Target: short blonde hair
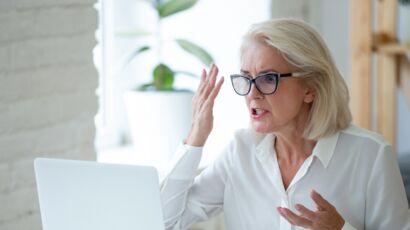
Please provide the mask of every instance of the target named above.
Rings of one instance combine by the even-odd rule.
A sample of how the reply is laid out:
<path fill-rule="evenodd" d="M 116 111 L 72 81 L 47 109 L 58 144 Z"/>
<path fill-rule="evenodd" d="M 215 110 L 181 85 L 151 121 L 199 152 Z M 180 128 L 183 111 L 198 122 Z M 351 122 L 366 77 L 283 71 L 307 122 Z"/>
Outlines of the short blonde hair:
<path fill-rule="evenodd" d="M 312 88 L 315 92 L 315 98 L 312 105 L 304 134 L 307 139 L 317 140 L 322 137 L 328 136 L 346 128 L 350 124 L 352 119 L 349 107 L 349 95 L 346 83 L 337 68 L 334 62 L 329 50 L 320 35 L 310 26 L 304 22 L 296 19 L 276 19 L 254 24 L 244 37 L 241 49 L 241 59 L 250 42 L 263 42 L 267 45 L 276 48 L 283 56 L 285 60 L 295 68 L 297 72 L 305 72 L 307 74 L 300 77 L 306 85 Z"/>

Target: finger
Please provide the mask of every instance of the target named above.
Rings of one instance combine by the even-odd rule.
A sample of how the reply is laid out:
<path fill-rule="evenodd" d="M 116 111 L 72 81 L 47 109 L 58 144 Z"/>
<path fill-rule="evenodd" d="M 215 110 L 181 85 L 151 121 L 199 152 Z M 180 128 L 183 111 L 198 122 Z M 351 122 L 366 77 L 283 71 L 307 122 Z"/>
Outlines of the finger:
<path fill-rule="evenodd" d="M 210 68 L 209 75 L 208 73 L 207 79 L 207 83 L 208 81 L 209 85 L 211 85 L 216 81 L 216 77 L 218 73 L 218 67 L 214 64 L 212 64 Z"/>
<path fill-rule="evenodd" d="M 207 94 L 209 93 L 207 89 L 209 84 L 209 79 L 208 74 L 204 68 L 202 71 L 201 77 L 200 84 L 198 87 L 197 92 L 195 95 L 195 100 L 197 104 L 203 104 L 204 100 L 207 98 Z M 209 71 L 209 75 L 211 74 L 212 70 L 212 64 Z M 201 107 L 200 105 L 199 107 Z"/>
<path fill-rule="evenodd" d="M 196 98 L 200 97 L 200 96 L 204 89 L 206 84 L 206 78 L 207 74 L 205 69 L 202 69 L 200 80 L 197 90 L 194 96 L 195 102 L 196 100 Z"/>
<path fill-rule="evenodd" d="M 210 93 L 215 87 L 216 78 L 218 73 L 218 69 L 216 65 L 212 64 L 212 66 L 208 77 L 207 78 L 207 82 L 205 88 L 202 93 L 202 95 L 205 99 L 208 98 Z"/>
<path fill-rule="evenodd" d="M 206 78 L 207 74 L 205 69 L 203 67 L 201 75 L 201 82 L 204 82 Z"/>
<path fill-rule="evenodd" d="M 296 204 L 298 205 L 295 205 L 295 208 L 300 212 L 302 216 L 312 221 L 316 218 L 316 216 L 315 212 L 314 212 L 310 210 L 304 206 L 300 204 Z"/>
<path fill-rule="evenodd" d="M 224 77 L 222 77 L 218 82 L 214 89 L 211 92 L 205 103 L 207 105 L 205 106 L 209 106 L 213 107 L 215 99 L 219 93 L 222 86 L 224 82 Z"/>
<path fill-rule="evenodd" d="M 209 84 L 209 79 L 211 74 L 213 70 L 213 65 L 211 65 L 208 73 L 204 68 L 201 75 L 200 85 L 198 90 L 199 94 L 203 94 L 203 91 L 205 91 Z"/>
<path fill-rule="evenodd" d="M 219 80 L 217 84 L 213 89 L 210 94 L 210 97 L 213 101 L 219 93 L 222 86 L 224 82 L 224 77 L 220 77 L 222 78 Z"/>
<path fill-rule="evenodd" d="M 210 83 L 209 85 L 213 88 L 215 85 L 217 75 L 219 71 L 218 67 L 214 64 L 212 64 L 212 67 L 209 78 L 209 83 Z"/>
<path fill-rule="evenodd" d="M 334 208 L 332 204 L 331 204 L 326 200 L 317 192 L 314 190 L 312 190 L 310 195 L 311 197 L 318 207 L 319 212 L 320 211 L 333 209 Z"/>
<path fill-rule="evenodd" d="M 201 77 L 199 86 L 198 87 L 197 92 L 201 93 L 203 90 L 206 84 L 205 85 L 206 79 L 207 74 L 205 69 L 202 69 Z"/>
<path fill-rule="evenodd" d="M 209 66 L 209 70 L 204 77 L 204 83 L 205 81 L 207 85 L 208 81 L 209 83 L 210 77 L 212 74 L 214 68 L 214 64 L 212 64 Z"/>
<path fill-rule="evenodd" d="M 312 222 L 309 220 L 303 217 L 297 215 L 290 210 L 286 208 L 283 208 L 279 207 L 278 210 L 281 215 L 282 216 L 290 223 L 293 225 L 302 226 L 300 227 L 308 228 L 312 226 Z"/>

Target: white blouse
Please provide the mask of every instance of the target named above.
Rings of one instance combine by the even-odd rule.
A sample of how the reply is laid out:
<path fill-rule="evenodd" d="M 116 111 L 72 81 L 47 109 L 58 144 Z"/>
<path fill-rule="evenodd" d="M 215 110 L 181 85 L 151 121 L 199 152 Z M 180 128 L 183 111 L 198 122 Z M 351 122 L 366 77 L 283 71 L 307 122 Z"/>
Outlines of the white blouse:
<path fill-rule="evenodd" d="M 181 145 L 177 151 L 178 157 L 177 163 L 162 184 L 161 189 L 166 229 L 185 229 L 197 222 L 205 220 L 223 211 L 226 228 L 230 230 L 303 229 L 290 225 L 277 211 L 277 207 L 287 207 L 296 213 L 295 204 L 300 203 L 314 211 L 316 207 L 308 194 L 313 188 L 333 205 L 345 220 L 346 224 L 342 229 L 378 229 L 401 230 L 410 229 L 410 212 L 395 154 L 393 154 L 391 146 L 378 134 L 351 125 L 347 129 L 318 141 L 311 156 L 305 160 L 286 190 L 283 185 L 275 151 L 273 147 L 274 135 L 266 135 L 258 141 L 250 130 L 241 130 L 236 133 L 234 138 L 217 160 L 197 176 L 197 170 L 202 154 L 202 148 Z"/>

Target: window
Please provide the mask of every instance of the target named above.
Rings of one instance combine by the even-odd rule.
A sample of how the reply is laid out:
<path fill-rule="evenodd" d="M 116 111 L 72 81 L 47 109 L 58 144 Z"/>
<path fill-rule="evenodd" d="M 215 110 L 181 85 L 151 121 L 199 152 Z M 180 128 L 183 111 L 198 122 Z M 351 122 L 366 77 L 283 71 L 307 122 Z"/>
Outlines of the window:
<path fill-rule="evenodd" d="M 215 105 L 214 114 L 214 129 L 204 150 L 203 164 L 210 162 L 227 143 L 235 130 L 241 128 L 248 127 L 248 112 L 243 98 L 236 95 L 231 87 L 229 80 L 229 74 L 239 71 L 239 49 L 242 36 L 252 23 L 268 19 L 270 15 L 270 1 L 266 0 L 261 1 L 243 0 L 204 0 L 198 2 L 195 6 L 187 11 L 168 19 L 164 28 L 166 33 L 173 37 L 182 37 L 193 41 L 204 47 L 211 53 L 220 69 L 220 76 L 225 76 L 225 82 Z M 99 160 L 121 162 L 109 149 L 120 149 L 129 144 L 130 136 L 123 100 L 123 93 L 139 83 L 146 81 L 149 78 L 138 78 L 130 76 L 150 76 L 151 69 L 141 67 L 141 64 L 135 63 L 121 70 L 121 61 L 129 51 L 136 47 L 135 41 L 117 37 L 114 32 L 129 28 L 135 27 L 140 23 L 150 23 L 151 14 L 142 1 L 128 0 L 100 0 L 98 8 L 100 12 L 99 46 L 96 51 L 96 61 L 100 74 L 100 85 L 98 92 L 100 99 L 100 108 L 96 120 L 97 129 L 96 144 Z M 191 59 L 175 58 L 173 65 L 194 73 L 200 73 L 202 66 L 197 63 L 190 63 Z M 189 88 L 195 90 L 199 80 L 194 79 L 177 78 L 177 86 Z M 110 152 L 111 157 L 101 157 L 105 152 Z M 170 57 L 164 57 L 172 59 L 172 53 Z"/>

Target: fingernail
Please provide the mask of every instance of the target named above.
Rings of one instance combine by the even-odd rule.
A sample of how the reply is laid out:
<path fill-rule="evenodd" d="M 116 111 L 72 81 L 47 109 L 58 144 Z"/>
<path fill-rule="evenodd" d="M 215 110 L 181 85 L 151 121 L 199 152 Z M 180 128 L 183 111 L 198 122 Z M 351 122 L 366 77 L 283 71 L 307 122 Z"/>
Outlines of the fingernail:
<path fill-rule="evenodd" d="M 277 207 L 278 212 L 282 214 L 283 214 L 283 209 L 281 207 Z"/>

